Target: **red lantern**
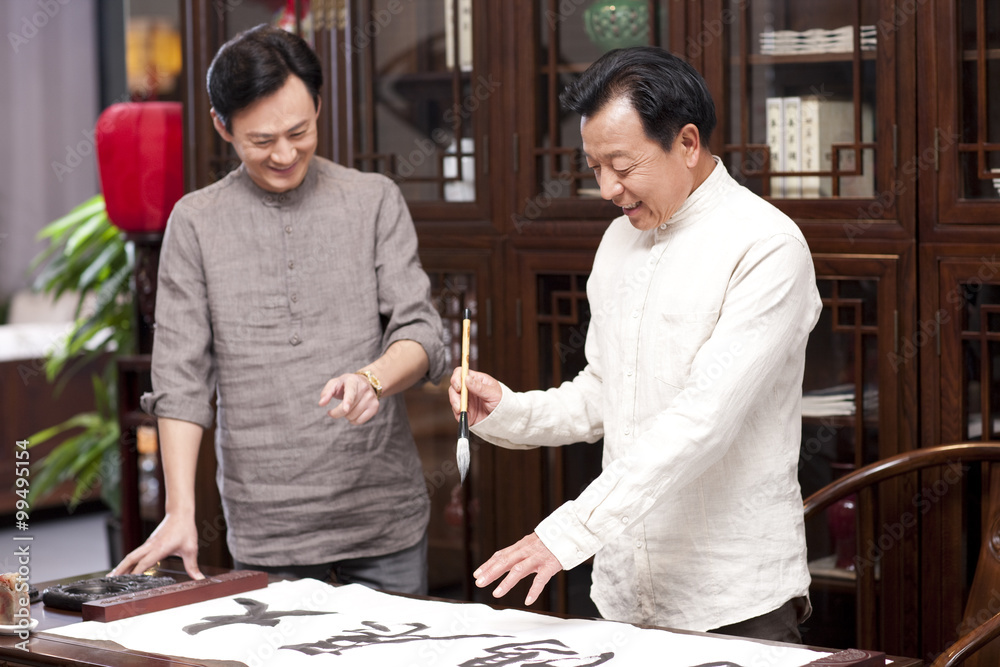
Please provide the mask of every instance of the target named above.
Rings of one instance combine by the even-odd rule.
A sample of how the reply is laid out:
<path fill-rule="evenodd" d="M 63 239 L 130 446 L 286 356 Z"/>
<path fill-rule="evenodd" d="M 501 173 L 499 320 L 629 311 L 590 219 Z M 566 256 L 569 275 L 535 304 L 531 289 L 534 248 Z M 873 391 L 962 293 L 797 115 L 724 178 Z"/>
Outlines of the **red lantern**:
<path fill-rule="evenodd" d="M 108 216 L 112 223 L 124 231 L 134 233 L 155 233 L 163 231 L 173 206 L 184 193 L 181 103 L 176 102 L 115 103 L 103 111 L 98 120 L 96 130 L 96 143 L 100 175 Z"/>

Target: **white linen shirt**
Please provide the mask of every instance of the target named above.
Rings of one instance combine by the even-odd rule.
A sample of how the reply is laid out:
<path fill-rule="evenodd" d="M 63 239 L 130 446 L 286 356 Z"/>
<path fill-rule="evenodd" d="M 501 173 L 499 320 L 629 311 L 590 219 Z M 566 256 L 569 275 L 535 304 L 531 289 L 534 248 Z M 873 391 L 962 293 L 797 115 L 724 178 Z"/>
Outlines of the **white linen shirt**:
<path fill-rule="evenodd" d="M 624 216 L 614 220 L 601 241 L 587 288 L 592 315 L 585 347 L 588 365 L 575 379 L 550 390 L 515 393 L 505 386 L 499 406 L 472 430 L 489 442 L 513 449 L 604 440 L 602 474 L 576 499 L 563 504 L 534 530 L 566 570 L 596 554 L 591 595 L 604 618 L 702 631 L 767 614 L 792 598 L 809 594 L 801 491 L 797 479 L 801 421 L 801 391 L 806 341 L 822 310 L 810 252 L 797 225 L 777 209 L 735 182 L 716 158 L 716 168 L 667 222 L 650 231 L 637 231 Z"/>

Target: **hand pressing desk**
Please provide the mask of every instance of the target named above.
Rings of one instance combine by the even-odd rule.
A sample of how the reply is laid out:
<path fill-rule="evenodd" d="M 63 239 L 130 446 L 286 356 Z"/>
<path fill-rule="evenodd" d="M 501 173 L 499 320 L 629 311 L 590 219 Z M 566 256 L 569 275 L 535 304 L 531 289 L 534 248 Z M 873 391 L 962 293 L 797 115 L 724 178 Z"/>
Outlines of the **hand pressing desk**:
<path fill-rule="evenodd" d="M 32 606 L 32 617 L 40 621 L 27 644 L 28 652 L 16 647 L 21 640 L 15 636 L 0 637 L 0 659 L 11 665 L 77 665 L 113 667 L 139 665 L 247 665 L 247 648 L 232 641 L 233 624 L 254 636 L 276 631 L 277 617 L 304 616 L 324 629 L 317 641 L 307 644 L 285 641 L 283 660 L 320 665 L 355 662 L 363 654 L 370 664 L 487 665 L 552 665 L 621 665 L 636 664 L 634 651 L 650 639 L 683 644 L 688 658 L 677 664 L 699 664 L 718 659 L 719 646 L 726 650 L 749 645 L 731 643 L 749 641 L 701 633 L 652 629 L 601 621 L 561 620 L 553 615 L 509 610 L 499 612 L 485 606 L 410 596 L 386 595 L 358 587 L 331 587 L 310 581 L 276 583 L 271 587 L 240 595 L 242 599 L 222 599 L 217 602 L 228 607 L 225 614 L 198 612 L 183 630 L 193 636 L 204 632 L 218 652 L 213 658 L 192 659 L 166 656 L 176 644 L 161 642 L 155 652 L 139 650 L 111 642 L 49 634 L 45 631 L 63 627 L 62 632 L 78 632 L 88 626 L 73 626 L 81 622 L 81 613 L 52 609 L 39 602 Z M 266 593 L 282 590 L 306 590 L 305 585 L 330 591 L 338 604 L 325 607 L 326 611 L 290 611 L 297 606 L 286 601 L 262 605 L 251 598 L 265 599 Z M 456 646 L 464 642 L 472 651 L 472 659 L 434 661 L 434 646 Z M 619 636 L 617 652 L 579 647 L 580 638 L 600 634 Z M 749 648 L 765 654 L 783 655 L 802 648 L 779 643 L 754 641 Z M 172 577 L 180 582 L 189 580 L 178 560 L 166 560 L 154 574 Z M 920 667 L 920 660 L 889 658 L 885 663 L 894 667 Z M 456 621 L 434 623 L 428 619 L 443 610 Z M 148 626 L 131 637 L 149 638 L 160 631 L 152 629 Z M 97 573 L 49 583 L 68 583 L 105 574 Z M 207 576 L 222 574 L 229 570 L 203 568 Z M 571 627 L 576 634 L 558 635 L 554 629 Z M 232 653 L 218 654 L 219 646 L 233 646 Z M 398 606 L 407 610 L 393 617 Z M 511 629 L 524 628 L 523 637 Z M 174 624 L 172 631 L 185 638 Z M 190 614 L 190 608 L 175 611 Z M 707 648 L 701 660 L 702 643 Z M 700 659 L 691 663 L 692 654 Z M 352 617 L 349 612 L 363 610 Z M 427 625 L 413 620 L 428 620 Z"/>

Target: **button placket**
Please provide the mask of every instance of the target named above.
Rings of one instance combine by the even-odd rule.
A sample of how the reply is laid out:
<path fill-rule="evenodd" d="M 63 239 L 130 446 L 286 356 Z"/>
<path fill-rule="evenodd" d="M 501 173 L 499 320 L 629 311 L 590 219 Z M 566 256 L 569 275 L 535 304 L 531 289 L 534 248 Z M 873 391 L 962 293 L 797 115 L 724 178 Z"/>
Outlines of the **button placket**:
<path fill-rule="evenodd" d="M 303 342 L 301 327 L 302 318 L 297 305 L 300 300 L 298 285 L 298 274 L 295 270 L 297 263 L 299 236 L 295 234 L 296 223 L 289 218 L 289 211 L 286 207 L 283 211 L 280 206 L 288 200 L 288 196 L 283 194 L 271 195 L 274 207 L 278 209 L 274 212 L 278 217 L 281 224 L 283 247 L 285 256 L 284 263 L 287 268 L 284 277 L 289 318 L 290 332 L 288 340 L 290 345 L 297 346 Z"/>

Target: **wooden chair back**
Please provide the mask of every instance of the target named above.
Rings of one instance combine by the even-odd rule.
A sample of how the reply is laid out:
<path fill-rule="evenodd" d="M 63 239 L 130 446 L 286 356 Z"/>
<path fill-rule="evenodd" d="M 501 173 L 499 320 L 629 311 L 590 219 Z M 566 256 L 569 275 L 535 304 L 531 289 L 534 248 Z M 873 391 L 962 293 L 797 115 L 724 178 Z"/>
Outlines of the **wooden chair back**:
<path fill-rule="evenodd" d="M 934 660 L 931 667 L 951 667 L 962 664 L 968 667 L 995 667 L 1000 664 L 1000 641 L 991 641 L 1000 635 L 1000 466 L 992 466 L 983 516 L 983 538 L 972 586 L 966 607 L 959 639 Z M 877 462 L 852 472 L 824 487 L 807 498 L 804 503 L 805 519 L 809 519 L 841 498 L 870 489 L 880 482 L 922 469 L 954 463 L 1000 463 L 1000 443 L 962 443 L 921 449 L 903 453 Z M 859 605 L 874 604 L 871 595 L 859 597 Z"/>

